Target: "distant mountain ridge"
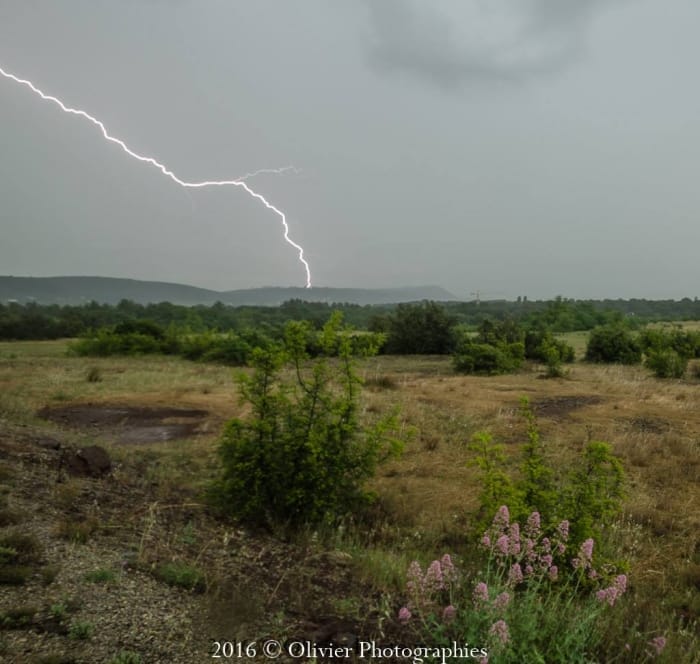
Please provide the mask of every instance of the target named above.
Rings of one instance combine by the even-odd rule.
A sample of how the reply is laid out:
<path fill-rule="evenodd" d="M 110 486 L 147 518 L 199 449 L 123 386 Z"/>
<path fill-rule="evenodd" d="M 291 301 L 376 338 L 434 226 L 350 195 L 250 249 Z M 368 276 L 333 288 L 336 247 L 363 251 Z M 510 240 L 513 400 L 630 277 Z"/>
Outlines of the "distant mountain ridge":
<path fill-rule="evenodd" d="M 371 304 L 390 304 L 425 300 L 442 301 L 453 301 L 459 299 L 448 291 L 438 286 L 427 286 L 375 289 L 316 287 L 310 289 L 295 287 L 269 287 L 224 291 L 217 291 L 180 284 L 119 278 L 79 276 L 53 277 L 24 277 L 0 276 L 0 303 L 6 304 L 9 300 L 24 303 L 35 301 L 40 304 L 77 305 L 92 301 L 109 304 L 115 304 L 124 299 L 143 304 L 162 302 L 184 305 L 210 305 L 216 302 L 237 306 L 247 305 L 275 306 L 291 299 L 300 299 L 313 302 Z"/>

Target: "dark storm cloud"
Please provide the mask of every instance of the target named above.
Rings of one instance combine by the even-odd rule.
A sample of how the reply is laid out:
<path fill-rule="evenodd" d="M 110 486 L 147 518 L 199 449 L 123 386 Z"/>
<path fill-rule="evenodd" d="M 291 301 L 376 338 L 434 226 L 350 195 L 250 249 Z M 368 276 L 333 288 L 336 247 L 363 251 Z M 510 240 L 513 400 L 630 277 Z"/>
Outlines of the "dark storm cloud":
<path fill-rule="evenodd" d="M 377 68 L 386 71 L 403 71 L 440 85 L 449 86 L 466 81 L 493 80 L 517 80 L 530 75 L 560 70 L 573 60 L 584 45 L 587 24 L 596 10 L 620 0 L 487 0 L 445 0 L 435 3 L 428 3 L 421 0 L 368 0 L 367 5 L 371 20 L 370 59 Z"/>

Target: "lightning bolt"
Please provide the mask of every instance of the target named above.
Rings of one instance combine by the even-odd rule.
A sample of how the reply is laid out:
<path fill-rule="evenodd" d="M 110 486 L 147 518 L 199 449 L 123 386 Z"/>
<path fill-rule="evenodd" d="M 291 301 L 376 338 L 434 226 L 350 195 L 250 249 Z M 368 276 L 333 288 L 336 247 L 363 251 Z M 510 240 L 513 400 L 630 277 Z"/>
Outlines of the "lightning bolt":
<path fill-rule="evenodd" d="M 262 173 L 281 173 L 290 170 L 297 170 L 292 167 L 285 167 L 281 169 L 262 169 L 233 180 L 211 180 L 190 182 L 179 178 L 174 172 L 152 157 L 142 155 L 130 149 L 126 143 L 110 134 L 103 123 L 85 111 L 67 106 L 59 99 L 44 92 L 28 80 L 20 78 L 0 67 L 0 74 L 4 77 L 28 88 L 44 100 L 52 102 L 60 107 L 64 113 L 80 116 L 99 128 L 105 140 L 117 145 L 127 154 L 137 160 L 148 164 L 156 168 L 164 175 L 183 188 L 197 188 L 231 186 L 240 187 L 252 197 L 256 199 L 280 218 L 284 232 L 284 240 L 298 252 L 298 259 L 303 265 L 306 276 L 306 288 L 311 288 L 311 273 L 309 264 L 305 258 L 303 248 L 289 237 L 289 228 L 285 214 L 278 208 L 272 204 L 262 195 L 251 188 L 244 180 Z"/>

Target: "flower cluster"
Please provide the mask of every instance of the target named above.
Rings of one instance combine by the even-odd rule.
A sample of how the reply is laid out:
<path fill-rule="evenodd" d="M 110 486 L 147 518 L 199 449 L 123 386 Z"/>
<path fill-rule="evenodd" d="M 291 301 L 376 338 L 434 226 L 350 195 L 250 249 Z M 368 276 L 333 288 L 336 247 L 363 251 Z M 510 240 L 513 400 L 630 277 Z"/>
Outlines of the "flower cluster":
<path fill-rule="evenodd" d="M 399 612 L 399 621 L 405 623 L 409 621 L 412 615 L 410 608 L 416 609 L 425 615 L 438 607 L 444 595 L 448 593 L 457 580 L 457 573 L 450 555 L 446 554 L 439 560 L 433 560 L 424 573 L 418 561 L 413 561 L 409 567 L 407 574 L 407 582 L 406 587 L 410 600 L 408 606 L 403 606 Z M 442 612 L 444 622 L 451 622 L 456 614 L 456 608 L 449 604 Z"/>
<path fill-rule="evenodd" d="M 619 597 L 626 591 L 627 581 L 627 576 L 623 574 L 616 576 L 612 585 L 597 591 L 596 596 L 597 599 L 602 602 L 606 602 L 611 606 L 613 606 Z"/>
<path fill-rule="evenodd" d="M 543 536 L 539 512 L 533 512 L 528 518 L 522 534 L 518 522 L 511 523 L 507 506 L 502 506 L 496 515 L 490 528 L 481 539 L 482 546 L 486 548 L 499 566 L 506 572 L 508 586 L 516 587 L 529 577 L 547 577 L 552 582 L 558 578 L 559 568 L 554 562 L 554 554 L 561 556 L 565 553 L 569 530 L 569 523 L 563 520 L 558 526 L 553 540 Z"/>

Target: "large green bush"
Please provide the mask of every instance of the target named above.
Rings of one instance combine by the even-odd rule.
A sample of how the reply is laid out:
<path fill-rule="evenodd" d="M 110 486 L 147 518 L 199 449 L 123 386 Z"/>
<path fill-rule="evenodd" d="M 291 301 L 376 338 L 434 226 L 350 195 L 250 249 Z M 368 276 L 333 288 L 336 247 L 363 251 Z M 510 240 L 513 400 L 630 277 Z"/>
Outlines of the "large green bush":
<path fill-rule="evenodd" d="M 226 427 L 220 449 L 223 471 L 211 494 L 222 509 L 246 523 L 259 526 L 292 526 L 331 522 L 366 503 L 370 498 L 364 486 L 381 460 L 400 451 L 401 442 L 390 434 L 395 424 L 394 417 L 384 418 L 372 426 L 364 426 L 359 419 L 358 406 L 361 384 L 355 371 L 351 349 L 351 336 L 340 329 L 340 317 L 334 315 L 321 332 L 319 342 L 326 355 L 338 354 L 338 360 L 329 360 L 327 355 L 311 361 L 305 349 L 310 327 L 307 323 L 293 322 L 287 325 L 284 349 L 255 349 L 252 353 L 253 374 L 240 374 L 238 379 L 243 401 L 251 407 L 250 415 L 244 419 L 234 418 Z"/>
<path fill-rule="evenodd" d="M 466 337 L 460 341 L 453 359 L 453 366 L 457 372 L 469 374 L 495 375 L 509 373 L 517 370 L 522 364 L 524 357 L 524 345 L 519 342 L 508 344 L 502 343 L 497 346 L 479 342 L 473 339 Z"/>
<path fill-rule="evenodd" d="M 383 351 L 390 354 L 448 354 L 454 351 L 454 340 L 453 329 L 455 321 L 446 311 L 444 307 L 434 302 L 426 302 L 419 304 L 399 304 L 394 312 L 388 316 L 388 320 L 384 324 L 384 328 L 387 332 L 386 345 Z M 372 327 L 376 331 L 384 331 L 379 327 Z"/>
<path fill-rule="evenodd" d="M 620 326 L 612 326 L 596 327 L 590 334 L 586 352 L 586 361 L 602 363 L 636 364 L 641 362 L 642 354 L 641 344 L 629 331 Z"/>

